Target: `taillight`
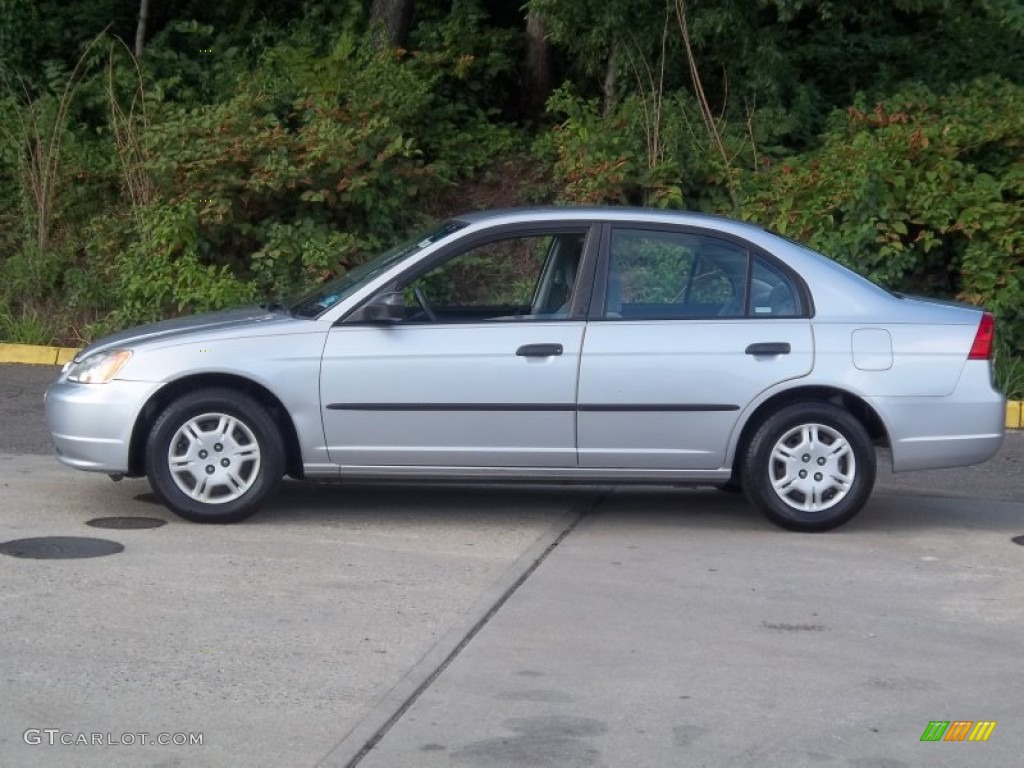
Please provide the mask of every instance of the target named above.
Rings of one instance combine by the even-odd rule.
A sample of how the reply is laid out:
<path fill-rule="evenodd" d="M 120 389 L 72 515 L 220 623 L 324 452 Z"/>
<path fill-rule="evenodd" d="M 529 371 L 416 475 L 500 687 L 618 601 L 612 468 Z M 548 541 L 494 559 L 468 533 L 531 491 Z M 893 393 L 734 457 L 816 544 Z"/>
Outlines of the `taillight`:
<path fill-rule="evenodd" d="M 991 359 L 995 330 L 995 322 L 994 317 L 991 313 L 985 312 L 983 314 L 970 351 L 968 357 L 971 360 L 987 360 Z"/>

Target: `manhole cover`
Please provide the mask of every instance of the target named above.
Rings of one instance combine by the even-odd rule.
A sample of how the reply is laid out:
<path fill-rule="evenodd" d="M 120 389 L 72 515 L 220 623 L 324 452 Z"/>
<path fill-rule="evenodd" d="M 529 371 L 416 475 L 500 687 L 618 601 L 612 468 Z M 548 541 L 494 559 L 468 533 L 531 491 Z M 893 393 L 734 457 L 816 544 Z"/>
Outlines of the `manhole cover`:
<path fill-rule="evenodd" d="M 1024 546 L 1024 535 L 1023 535 L 1012 538 L 1011 540 L 1013 543 Z"/>
<path fill-rule="evenodd" d="M 131 529 L 143 529 L 156 528 L 166 524 L 165 520 L 157 518 L 124 516 L 98 518 L 87 521 L 86 525 L 97 528 L 126 530 Z"/>
<path fill-rule="evenodd" d="M 0 553 L 20 558 L 41 559 L 69 559 L 99 557 L 115 554 L 123 551 L 124 546 L 118 542 L 102 539 L 82 537 L 41 537 L 15 540 L 0 543 Z"/>

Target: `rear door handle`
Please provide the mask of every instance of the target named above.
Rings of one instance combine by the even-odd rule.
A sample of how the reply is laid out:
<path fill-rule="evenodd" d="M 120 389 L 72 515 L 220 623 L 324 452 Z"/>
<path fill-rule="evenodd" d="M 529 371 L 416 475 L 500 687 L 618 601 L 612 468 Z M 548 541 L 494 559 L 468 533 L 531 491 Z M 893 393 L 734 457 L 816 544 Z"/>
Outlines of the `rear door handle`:
<path fill-rule="evenodd" d="M 516 352 L 516 356 L 529 357 L 541 357 L 560 356 L 563 352 L 563 346 L 560 344 L 528 344 L 518 348 Z"/>
<path fill-rule="evenodd" d="M 745 353 L 749 355 L 784 355 L 790 353 L 791 347 L 789 343 L 779 342 L 766 342 L 764 343 L 755 343 L 751 344 L 746 348 Z"/>

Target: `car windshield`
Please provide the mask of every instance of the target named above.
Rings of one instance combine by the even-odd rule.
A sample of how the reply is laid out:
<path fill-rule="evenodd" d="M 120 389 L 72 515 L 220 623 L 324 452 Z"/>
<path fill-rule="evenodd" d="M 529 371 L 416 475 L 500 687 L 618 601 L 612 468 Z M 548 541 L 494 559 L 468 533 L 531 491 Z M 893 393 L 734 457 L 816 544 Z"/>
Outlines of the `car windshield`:
<path fill-rule="evenodd" d="M 295 317 L 314 318 L 333 307 L 403 259 L 465 227 L 466 223 L 458 221 L 449 221 L 438 227 L 432 228 L 368 261 L 347 271 L 344 275 L 328 282 L 293 303 L 290 308 Z"/>

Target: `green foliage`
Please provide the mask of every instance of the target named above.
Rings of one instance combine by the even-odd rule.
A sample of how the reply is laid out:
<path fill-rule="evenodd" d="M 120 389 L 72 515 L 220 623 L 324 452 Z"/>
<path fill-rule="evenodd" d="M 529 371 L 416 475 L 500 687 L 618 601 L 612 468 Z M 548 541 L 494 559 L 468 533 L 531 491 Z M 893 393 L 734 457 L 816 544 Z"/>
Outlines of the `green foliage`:
<path fill-rule="evenodd" d="M 91 163 L 97 176 L 102 176 L 103 160 L 93 152 L 94 146 L 88 134 L 68 127 L 82 111 L 81 72 L 89 65 L 84 54 L 77 69 L 69 74 L 55 66 L 47 68 L 47 80 L 34 95 L 30 84 L 18 78 L 2 80 L 6 93 L 0 100 L 0 261 L 5 279 L 0 283 L 0 337 L 31 343 L 48 343 L 59 338 L 72 339 L 92 309 L 88 302 L 82 302 L 82 290 L 96 279 L 94 274 L 80 268 L 76 254 L 76 223 L 103 202 L 103 196 L 89 180 L 82 166 Z"/>
<path fill-rule="evenodd" d="M 43 312 L 36 308 L 23 308 L 18 312 L 0 300 L 0 338 L 7 342 L 40 345 L 49 345 L 55 340 L 54 325 L 46 318 Z"/>
<path fill-rule="evenodd" d="M 1000 339 L 995 352 L 995 387 L 1011 400 L 1024 400 L 1024 351 L 1020 348 L 1014 348 L 1004 340 Z"/>
<path fill-rule="evenodd" d="M 577 99 L 566 86 L 553 93 L 548 105 L 549 111 L 565 115 L 565 119 L 550 132 L 539 139 L 536 150 L 553 164 L 556 182 L 561 186 L 561 201 L 579 204 L 627 204 L 637 202 L 644 182 L 638 142 L 631 134 L 629 120 L 623 113 L 606 117 L 601 114 L 598 101 Z"/>
<path fill-rule="evenodd" d="M 38 21 L 34 4 L 26 0 L 0 0 L 0 76 L 21 70 L 25 64 L 24 53 L 31 41 L 31 29 Z"/>
<path fill-rule="evenodd" d="M 320 282 L 336 275 L 339 259 L 354 258 L 359 248 L 356 238 L 351 234 L 338 232 L 309 218 L 301 218 L 294 222 L 282 223 L 275 222 L 265 227 L 265 239 L 261 248 L 252 254 L 250 264 L 254 285 L 261 296 L 291 296 L 300 294 Z"/>
<path fill-rule="evenodd" d="M 133 221 L 123 235 L 127 245 L 112 254 L 97 253 L 99 260 L 109 265 L 108 279 L 112 281 L 118 304 L 108 321 L 116 327 L 152 321 L 177 313 L 214 310 L 246 303 L 255 298 L 251 287 L 237 280 L 227 266 L 205 263 L 200 254 L 199 218 L 194 204 L 187 202 L 153 205 L 137 225 Z"/>
<path fill-rule="evenodd" d="M 138 2 L 124 2 L 120 0 L 0 0 L 0 75 L 11 77 L 18 74 L 33 86 L 46 81 L 53 72 L 66 72 L 73 68 L 90 41 L 108 29 L 114 33 L 126 37 L 134 30 L 135 15 L 138 11 Z"/>
<path fill-rule="evenodd" d="M 729 164 L 725 162 L 704 127 L 695 98 L 686 90 L 652 94 L 629 94 L 606 113 L 596 99 L 581 99 L 565 86 L 555 91 L 548 103 L 549 111 L 564 118 L 561 123 L 535 141 L 535 152 L 553 167 L 561 201 L 582 204 L 625 204 L 677 209 L 687 208 L 730 213 L 731 205 L 730 189 L 739 173 L 755 164 L 757 143 L 778 137 L 780 117 L 767 111 L 748 123 L 720 121 L 718 127 Z"/>
<path fill-rule="evenodd" d="M 76 335 L 70 328 L 80 327 L 89 311 L 80 299 L 86 272 L 75 267 L 72 257 L 64 250 L 53 247 L 40 251 L 28 239 L 23 248 L 3 260 L 3 279 L 0 283 L 0 340 L 34 344 L 48 344 L 61 339 L 74 339 Z"/>
<path fill-rule="evenodd" d="M 411 77 L 391 53 L 355 47 L 352 38 L 343 32 L 333 50 L 321 58 L 302 45 L 284 43 L 269 51 L 261 65 L 241 80 L 232 99 L 184 109 L 171 102 L 154 103 L 145 139 L 147 171 L 160 197 L 174 206 L 190 205 L 195 214 L 194 227 L 164 230 L 167 237 L 181 234 L 180 251 L 193 254 L 198 262 L 236 276 L 262 295 L 280 296 L 297 292 L 316 280 L 341 272 L 357 250 L 375 250 L 413 223 L 408 202 L 432 182 L 421 153 L 401 125 L 419 112 L 429 97 L 428 84 Z"/>
<path fill-rule="evenodd" d="M 220 99 L 237 85 L 237 81 L 246 68 L 243 49 L 231 43 L 229 36 L 217 32 L 214 27 L 190 20 L 171 23 L 147 48 L 145 59 L 148 74 L 156 85 L 160 95 L 183 104 L 211 103 Z"/>
<path fill-rule="evenodd" d="M 945 0 L 861 0 L 845 3 L 820 0 L 672 0 L 661 3 L 589 0 L 530 0 L 529 6 L 543 13 L 550 37 L 569 54 L 568 77 L 585 96 L 596 96 L 611 77 L 631 81 L 630 54 L 654 63 L 660 53 L 662 36 L 667 34 L 665 88 L 670 92 L 693 86 L 681 41 L 680 13 L 684 14 L 703 84 L 715 114 L 742 121 L 754 108 L 778 111 L 789 116 L 788 143 L 796 149 L 814 143 L 831 108 L 848 105 L 860 91 L 880 100 L 912 80 L 940 90 L 950 83 L 995 74 L 1020 82 L 1024 71 L 1024 13 L 1019 2 L 1004 0 L 980 3 L 950 3 Z"/>
<path fill-rule="evenodd" d="M 438 90 L 475 65 L 462 54 L 445 51 L 408 58 L 372 47 L 354 31 L 354 17 L 346 17 L 330 32 L 301 23 L 249 64 L 245 50 L 217 47 L 215 30 L 194 23 L 173 25 L 149 47 L 145 120 L 120 122 L 119 147 L 135 140 L 121 186 L 142 185 L 147 194 L 132 194 L 132 214 L 98 218 L 87 228 L 89 261 L 113 283 L 113 297 L 97 295 L 95 284 L 79 288 L 95 307 L 111 301 L 116 309 L 89 329 L 96 332 L 177 312 L 215 308 L 257 298 L 290 296 L 339 273 L 421 222 L 416 201 L 492 160 L 494 151 L 517 146 L 516 134 L 491 123 L 472 105 L 438 107 Z M 120 68 L 113 71 L 118 93 L 130 93 Z M 206 59 L 197 63 L 180 49 L 201 50 Z"/>
<path fill-rule="evenodd" d="M 413 37 L 415 48 L 402 62 L 412 77 L 425 84 L 429 98 L 410 118 L 408 125 L 438 181 L 451 186 L 473 173 L 487 172 L 496 156 L 516 153 L 524 147 L 525 141 L 518 127 L 502 118 L 516 98 L 520 36 L 519 31 L 488 25 L 484 5 L 473 0 L 455 0 L 448 12 L 435 21 L 420 24 Z"/>

